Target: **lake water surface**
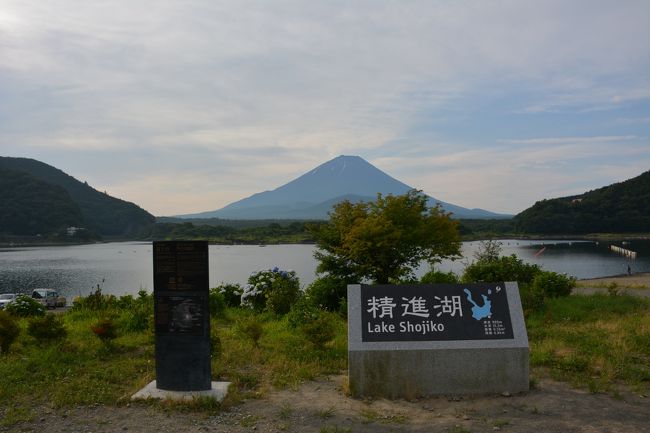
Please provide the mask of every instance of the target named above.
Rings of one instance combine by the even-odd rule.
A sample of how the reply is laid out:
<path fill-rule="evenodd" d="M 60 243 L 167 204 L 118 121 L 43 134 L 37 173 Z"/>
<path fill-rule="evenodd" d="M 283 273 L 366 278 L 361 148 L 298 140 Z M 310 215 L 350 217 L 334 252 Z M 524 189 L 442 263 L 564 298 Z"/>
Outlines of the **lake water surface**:
<path fill-rule="evenodd" d="M 0 249 L 0 292 L 27 292 L 36 287 L 56 288 L 68 298 L 78 295 L 86 295 L 99 284 L 105 293 L 120 295 L 127 293 L 136 293 L 140 288 L 153 291 L 151 243 L 125 242 L 74 246 L 9 248 Z M 629 262 L 634 272 L 650 272 L 650 241 L 631 241 L 626 244 L 615 242 L 502 240 L 504 254 L 515 254 L 526 262 L 538 264 L 545 269 L 568 274 L 581 278 L 591 278 L 625 273 Z M 311 245 L 271 245 L 264 247 L 246 245 L 228 246 L 210 244 L 210 285 L 215 286 L 223 282 L 236 282 L 244 284 L 252 272 L 277 266 L 286 270 L 295 270 L 303 286 L 315 279 L 316 262 L 313 257 L 315 247 Z M 463 259 L 454 262 L 446 261 L 437 266 L 440 270 L 461 273 L 466 263 L 472 260 L 480 242 L 463 242 Z M 610 243 L 638 252 L 636 260 L 630 260 L 609 250 Z M 419 276 L 428 270 L 427 265 L 418 270 Z"/>

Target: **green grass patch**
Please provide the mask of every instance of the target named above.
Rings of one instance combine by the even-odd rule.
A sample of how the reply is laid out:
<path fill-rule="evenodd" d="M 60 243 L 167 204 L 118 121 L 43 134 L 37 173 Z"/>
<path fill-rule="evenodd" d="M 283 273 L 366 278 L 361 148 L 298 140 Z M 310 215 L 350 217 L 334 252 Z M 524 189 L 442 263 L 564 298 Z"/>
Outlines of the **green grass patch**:
<path fill-rule="evenodd" d="M 42 344 L 26 333 L 28 319 L 20 319 L 21 333 L 8 353 L 0 356 L 0 407 L 4 407 L 3 420 L 8 425 L 28 419 L 32 408 L 40 404 L 56 408 L 96 404 L 118 405 L 128 400 L 132 394 L 155 378 L 154 340 L 151 327 L 140 331 L 128 331 L 119 325 L 124 312 L 115 306 L 101 311 L 82 310 L 68 312 L 62 316 L 68 335 L 61 341 Z M 212 379 L 234 382 L 225 405 L 235 404 L 242 398 L 257 398 L 272 388 L 297 387 L 301 382 L 326 374 L 339 373 L 346 367 L 347 351 L 346 321 L 334 315 L 337 337 L 323 347 L 316 348 L 299 333 L 289 327 L 285 318 L 269 314 L 256 315 L 248 310 L 228 309 L 212 325 L 221 342 L 221 352 L 212 356 Z M 91 330 L 91 326 L 104 318 L 112 319 L 117 325 L 117 339 L 102 342 Z M 261 326 L 261 335 L 257 342 L 238 328 L 237 323 L 243 319 L 257 321 Z M 198 401 L 193 404 L 184 404 L 182 408 L 197 411 L 211 411 L 219 409 L 215 405 Z"/>
<path fill-rule="evenodd" d="M 550 300 L 544 310 L 530 315 L 527 319 L 527 325 L 531 347 L 530 366 L 547 368 L 553 378 L 568 381 L 577 386 L 586 387 L 593 392 L 606 392 L 615 391 L 615 385 L 622 382 L 637 389 L 648 389 L 650 385 L 650 300 L 629 296 L 592 295 L 588 296 L 572 296 Z"/>

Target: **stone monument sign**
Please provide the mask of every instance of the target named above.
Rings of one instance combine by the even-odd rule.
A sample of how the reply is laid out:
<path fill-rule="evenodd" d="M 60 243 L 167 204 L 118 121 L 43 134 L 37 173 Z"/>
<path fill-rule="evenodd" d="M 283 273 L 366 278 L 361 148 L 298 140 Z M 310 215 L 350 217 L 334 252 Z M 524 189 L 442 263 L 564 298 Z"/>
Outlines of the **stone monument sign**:
<path fill-rule="evenodd" d="M 198 391 L 211 390 L 210 340 L 208 245 L 207 241 L 159 241 L 153 243 L 154 289 L 154 307 L 156 350 L 156 385 L 158 389 L 173 391 Z"/>
<path fill-rule="evenodd" d="M 529 347 L 517 283 L 492 283 L 424 285 L 348 285 L 349 355 L 349 377 L 351 394 L 356 397 L 379 396 L 394 398 L 444 394 L 476 394 L 527 391 L 529 386 Z"/>

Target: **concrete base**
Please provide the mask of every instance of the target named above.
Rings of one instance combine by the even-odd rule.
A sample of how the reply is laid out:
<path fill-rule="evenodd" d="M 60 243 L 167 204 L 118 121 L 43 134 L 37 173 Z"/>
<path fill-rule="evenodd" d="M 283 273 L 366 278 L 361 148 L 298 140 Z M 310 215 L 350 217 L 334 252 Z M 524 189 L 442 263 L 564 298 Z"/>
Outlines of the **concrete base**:
<path fill-rule="evenodd" d="M 156 382 L 155 379 L 131 397 L 131 400 L 146 399 L 150 398 L 157 399 L 168 399 L 178 401 L 191 401 L 198 397 L 205 397 L 212 398 L 218 402 L 223 401 L 227 394 L 230 382 L 211 382 L 211 390 L 195 391 L 171 391 L 159 389 L 156 386 Z"/>
<path fill-rule="evenodd" d="M 349 385 L 352 396 L 359 397 L 414 398 L 433 395 L 452 395 L 487 394 L 507 392 L 512 393 L 529 391 L 529 359 L 528 348 L 483 348 L 479 349 L 458 349 L 387 351 L 349 351 Z"/>

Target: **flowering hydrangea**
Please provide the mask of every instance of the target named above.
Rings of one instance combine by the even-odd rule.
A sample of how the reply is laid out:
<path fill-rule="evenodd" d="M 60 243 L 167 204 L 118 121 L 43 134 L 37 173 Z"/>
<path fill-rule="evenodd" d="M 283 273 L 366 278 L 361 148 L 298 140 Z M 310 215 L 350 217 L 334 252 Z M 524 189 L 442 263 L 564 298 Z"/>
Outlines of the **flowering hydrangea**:
<path fill-rule="evenodd" d="M 295 272 L 291 270 L 285 271 L 275 267 L 273 269 L 265 270 L 252 273 L 248 279 L 248 283 L 241 295 L 241 305 L 260 311 L 266 309 L 281 314 L 286 313 L 299 294 L 299 281 Z"/>

